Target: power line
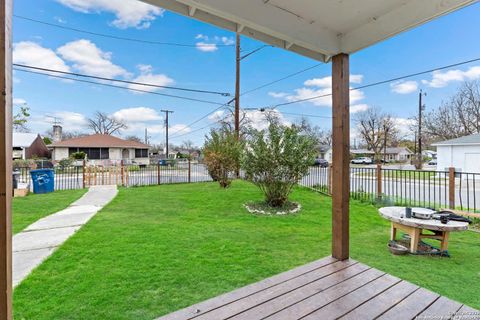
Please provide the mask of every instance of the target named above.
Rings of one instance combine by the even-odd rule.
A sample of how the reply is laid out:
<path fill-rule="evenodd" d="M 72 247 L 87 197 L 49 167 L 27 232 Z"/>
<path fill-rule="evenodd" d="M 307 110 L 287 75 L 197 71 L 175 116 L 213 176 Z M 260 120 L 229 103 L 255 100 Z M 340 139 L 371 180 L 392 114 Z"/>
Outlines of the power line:
<path fill-rule="evenodd" d="M 19 15 L 12 15 L 16 18 L 32 22 L 66 30 L 68 30 L 86 34 L 102 37 L 131 42 L 143 43 L 153 45 L 160 45 L 182 47 L 188 47 L 192 48 L 203 47 L 210 47 L 214 45 L 218 47 L 233 47 L 235 44 L 192 44 L 169 42 L 164 42 L 149 40 L 119 36 L 90 31 L 83 29 L 75 28 L 52 23 L 31 18 Z"/>
<path fill-rule="evenodd" d="M 222 105 L 215 109 L 204 115 L 198 119 L 187 125 L 176 132 L 177 135 L 178 133 L 186 130 L 195 124 L 201 121 L 209 116 L 215 112 L 223 108 L 228 105 L 231 101 Z M 175 138 L 178 136 L 175 136 L 171 138 Z M 196 130 L 192 132 L 194 132 L 199 131 L 197 130 Z M 183 136 L 185 134 L 183 134 L 179 136 Z M 188 132 L 189 135 L 191 132 Z"/>
<path fill-rule="evenodd" d="M 332 119 L 332 117 L 330 116 L 324 116 L 308 114 L 291 113 L 287 112 L 281 112 L 282 114 L 298 116 L 307 117 L 312 117 L 319 118 Z"/>
<path fill-rule="evenodd" d="M 247 53 L 240 57 L 239 56 L 239 60 L 242 60 L 255 53 L 267 47 L 274 47 L 271 45 L 263 45 Z"/>
<path fill-rule="evenodd" d="M 131 88 L 124 87 L 122 86 L 105 83 L 98 82 L 86 80 L 67 77 L 58 75 L 50 74 L 17 68 L 12 68 L 16 71 L 24 72 L 28 73 L 41 75 L 68 80 L 79 82 L 92 84 L 102 86 L 110 87 L 127 90 L 145 93 L 162 96 L 180 99 L 197 102 L 209 104 L 225 106 L 222 103 L 206 100 L 192 98 L 162 93 L 154 92 L 146 90 Z"/>
<path fill-rule="evenodd" d="M 473 59 L 448 65 L 427 70 L 406 75 L 393 78 L 372 83 L 350 89 L 350 91 L 353 91 L 371 87 L 401 80 L 408 78 L 415 77 L 421 75 L 454 67 L 478 61 L 480 61 L 480 58 Z M 279 104 L 275 104 L 274 108 L 281 106 L 289 105 L 302 102 L 313 100 L 324 97 L 331 96 L 332 93 L 328 94 L 325 94 L 303 99 L 300 99 Z"/>
<path fill-rule="evenodd" d="M 323 65 L 323 63 L 319 63 L 319 64 L 314 65 L 304 69 L 298 71 L 278 79 L 264 84 L 241 93 L 241 96 L 264 88 L 269 86 L 300 74 Z"/>
<path fill-rule="evenodd" d="M 176 87 L 160 85 L 153 84 L 140 82 L 109 78 L 103 77 L 70 72 L 51 69 L 27 65 L 19 64 L 14 63 L 13 66 L 18 67 L 29 69 L 42 71 L 55 73 L 93 79 L 102 80 L 121 83 L 127 84 L 138 85 L 150 87 L 175 90 L 191 92 L 200 93 L 215 94 L 225 96 L 230 96 L 230 93 L 203 90 L 187 88 Z"/>
<path fill-rule="evenodd" d="M 170 138 L 170 140 L 172 140 L 181 137 L 185 136 L 190 135 L 193 133 L 206 129 L 206 128 L 214 126 L 218 124 L 219 123 L 212 123 L 208 125 L 197 129 L 180 135 L 176 135 L 176 136 Z"/>

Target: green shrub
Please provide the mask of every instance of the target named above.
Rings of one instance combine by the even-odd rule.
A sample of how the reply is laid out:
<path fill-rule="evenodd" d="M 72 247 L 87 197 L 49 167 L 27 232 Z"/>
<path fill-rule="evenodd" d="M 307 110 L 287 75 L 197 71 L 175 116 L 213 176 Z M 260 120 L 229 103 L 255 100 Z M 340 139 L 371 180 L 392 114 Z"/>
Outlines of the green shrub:
<path fill-rule="evenodd" d="M 288 201 L 288 197 L 293 187 L 303 177 L 308 173 L 310 164 L 314 161 L 317 151 L 315 147 L 316 143 L 315 139 L 309 135 L 303 134 L 300 128 L 286 126 L 279 123 L 278 119 L 270 118 L 268 130 L 252 130 L 249 135 L 242 163 L 247 178 L 260 188 L 264 194 L 266 202 L 273 207 L 281 207 Z"/>
<path fill-rule="evenodd" d="M 75 152 L 70 155 L 71 158 L 77 160 L 84 160 L 86 157 L 86 153 L 82 151 L 78 151 L 80 152 Z"/>
<path fill-rule="evenodd" d="M 71 158 L 67 158 L 60 160 L 58 163 L 59 166 L 61 170 L 65 169 L 67 167 L 71 166 L 73 163 L 73 159 Z"/>
<path fill-rule="evenodd" d="M 206 137 L 206 141 L 204 145 L 204 160 L 208 171 L 214 181 L 218 181 L 221 187 L 226 188 L 230 185 L 232 176 L 239 167 L 239 164 L 243 148 L 242 143 L 238 140 L 233 132 L 224 127 L 219 129 L 212 129 L 209 136 Z"/>

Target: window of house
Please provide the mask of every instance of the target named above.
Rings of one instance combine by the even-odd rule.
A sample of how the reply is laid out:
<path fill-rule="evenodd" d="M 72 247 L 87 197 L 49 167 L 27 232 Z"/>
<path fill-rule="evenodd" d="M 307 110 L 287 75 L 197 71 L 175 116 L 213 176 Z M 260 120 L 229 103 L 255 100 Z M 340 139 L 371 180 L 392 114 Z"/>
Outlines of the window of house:
<path fill-rule="evenodd" d="M 80 152 L 84 152 L 87 156 L 88 159 L 95 160 L 104 160 L 109 159 L 109 149 L 107 148 L 69 148 L 69 155 L 72 155 L 73 153 Z"/>
<path fill-rule="evenodd" d="M 135 149 L 135 158 L 148 158 L 148 149 Z"/>

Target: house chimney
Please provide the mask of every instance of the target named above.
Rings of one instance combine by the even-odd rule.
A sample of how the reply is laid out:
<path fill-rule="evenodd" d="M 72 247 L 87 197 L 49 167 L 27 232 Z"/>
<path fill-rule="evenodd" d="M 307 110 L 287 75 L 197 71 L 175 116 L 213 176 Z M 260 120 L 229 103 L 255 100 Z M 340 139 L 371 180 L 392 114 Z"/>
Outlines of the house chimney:
<path fill-rule="evenodd" d="M 58 142 L 62 141 L 62 127 L 60 125 L 56 124 L 54 124 L 53 127 L 53 142 Z"/>

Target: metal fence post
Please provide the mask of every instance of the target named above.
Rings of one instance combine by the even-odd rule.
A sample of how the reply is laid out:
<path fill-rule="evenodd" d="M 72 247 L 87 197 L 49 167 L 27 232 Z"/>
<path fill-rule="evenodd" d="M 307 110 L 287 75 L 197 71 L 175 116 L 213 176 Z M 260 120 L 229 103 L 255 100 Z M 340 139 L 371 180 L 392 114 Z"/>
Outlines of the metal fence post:
<path fill-rule="evenodd" d="M 379 200 L 382 196 L 383 191 L 382 190 L 382 168 L 381 164 L 377 164 L 376 170 L 377 186 L 377 197 Z"/>
<path fill-rule="evenodd" d="M 82 188 L 84 189 L 86 186 L 86 180 L 85 182 L 86 176 L 86 171 L 85 173 L 86 167 L 86 162 L 87 161 L 83 160 L 82 173 Z"/>
<path fill-rule="evenodd" d="M 160 185 L 161 183 L 160 169 L 160 165 L 161 164 L 157 163 L 157 184 Z"/>
<path fill-rule="evenodd" d="M 121 185 L 124 186 L 125 186 L 124 179 L 124 162 L 122 159 L 120 163 L 121 167 Z"/>
<path fill-rule="evenodd" d="M 333 168 L 333 164 L 330 164 L 329 168 L 328 166 L 327 185 L 327 193 L 331 195 L 332 193 L 332 178 Z"/>
<path fill-rule="evenodd" d="M 188 159 L 188 183 L 191 183 L 191 161 L 192 160 Z"/>
<path fill-rule="evenodd" d="M 449 170 L 449 207 L 450 209 L 454 209 L 455 207 L 455 169 L 454 167 L 450 167 Z"/>

